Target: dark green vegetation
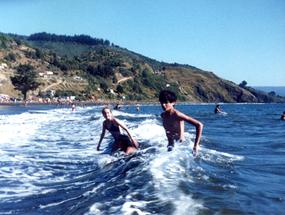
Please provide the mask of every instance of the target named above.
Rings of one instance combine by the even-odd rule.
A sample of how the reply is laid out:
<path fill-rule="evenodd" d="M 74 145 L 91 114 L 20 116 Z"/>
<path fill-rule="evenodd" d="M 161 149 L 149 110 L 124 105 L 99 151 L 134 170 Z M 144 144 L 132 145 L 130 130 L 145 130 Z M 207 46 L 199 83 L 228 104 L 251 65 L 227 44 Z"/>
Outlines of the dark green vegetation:
<path fill-rule="evenodd" d="M 34 67 L 28 64 L 23 64 L 25 65 L 20 64 L 17 68 L 17 70 L 15 74 L 11 79 L 12 84 L 14 85 L 17 90 L 21 91 L 24 96 L 24 100 L 26 100 L 27 94 L 28 91 L 37 89 L 38 88 L 40 84 L 37 80 L 37 73 L 34 69 Z"/>
<path fill-rule="evenodd" d="M 39 90 L 42 93 L 48 90 L 52 90 L 56 91 L 56 95 L 74 95 L 83 99 L 93 97 L 105 99 L 119 99 L 149 101 L 156 101 L 160 90 L 167 88 L 176 92 L 180 101 L 201 102 L 284 102 L 284 98 L 260 92 L 246 86 L 246 81 L 239 85 L 229 81 L 217 77 L 214 73 L 204 71 L 192 66 L 172 63 L 159 62 L 115 45 L 106 40 L 93 38 L 85 35 L 72 36 L 58 35 L 43 33 L 38 33 L 30 36 L 8 35 L 0 34 L 0 55 L 2 49 L 3 62 L 7 63 L 12 70 L 17 70 L 16 64 L 29 62 L 39 72 L 52 71 L 54 76 L 41 80 L 42 84 Z"/>

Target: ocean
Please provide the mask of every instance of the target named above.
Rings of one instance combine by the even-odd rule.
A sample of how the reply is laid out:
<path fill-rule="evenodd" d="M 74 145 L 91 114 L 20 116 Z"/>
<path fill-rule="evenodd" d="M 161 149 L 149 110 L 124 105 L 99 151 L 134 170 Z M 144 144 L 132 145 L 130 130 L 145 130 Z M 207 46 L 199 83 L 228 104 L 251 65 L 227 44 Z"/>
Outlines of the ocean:
<path fill-rule="evenodd" d="M 200 152 L 195 158 L 192 154 L 192 150 L 195 131 L 194 127 L 186 123 L 186 143 L 176 143 L 173 151 L 167 152 L 167 141 L 160 117 L 161 106 L 154 105 L 141 105 L 138 113 L 135 106 L 123 106 L 121 110 L 112 113 L 125 124 L 140 144 L 140 150 L 133 154 L 127 156 L 119 152 L 108 154 L 106 150 L 113 140 L 108 133 L 101 144 L 102 151 L 95 151 L 101 133 L 103 118 L 101 112 L 102 106 L 78 107 L 73 113 L 70 108 L 59 108 L 47 105 L 21 106 L 0 106 L 0 214 L 55 215 L 146 215 L 153 214 L 164 215 L 218 214 L 285 214 L 285 121 L 280 120 L 281 113 L 285 110 L 285 104 L 221 104 L 222 109 L 228 114 L 214 114 L 214 104 L 181 104 L 176 106 L 177 109 L 201 121 L 204 125 Z"/>

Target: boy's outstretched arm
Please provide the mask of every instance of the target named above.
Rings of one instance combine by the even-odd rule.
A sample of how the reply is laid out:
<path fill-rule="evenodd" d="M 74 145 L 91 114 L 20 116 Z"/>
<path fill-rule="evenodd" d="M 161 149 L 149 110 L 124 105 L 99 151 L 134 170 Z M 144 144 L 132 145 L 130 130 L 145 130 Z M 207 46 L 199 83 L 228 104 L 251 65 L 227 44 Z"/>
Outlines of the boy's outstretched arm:
<path fill-rule="evenodd" d="M 99 151 L 100 150 L 100 146 L 103 139 L 104 138 L 106 129 L 104 123 L 103 125 L 102 132 L 100 138 L 100 139 L 97 146 L 97 151 Z"/>
<path fill-rule="evenodd" d="M 193 152 L 196 153 L 198 152 L 199 147 L 201 139 L 203 127 L 203 124 L 199 121 L 195 119 L 180 112 L 177 112 L 177 113 L 181 120 L 183 120 L 195 126 L 196 128 L 196 136 L 193 149 Z"/>

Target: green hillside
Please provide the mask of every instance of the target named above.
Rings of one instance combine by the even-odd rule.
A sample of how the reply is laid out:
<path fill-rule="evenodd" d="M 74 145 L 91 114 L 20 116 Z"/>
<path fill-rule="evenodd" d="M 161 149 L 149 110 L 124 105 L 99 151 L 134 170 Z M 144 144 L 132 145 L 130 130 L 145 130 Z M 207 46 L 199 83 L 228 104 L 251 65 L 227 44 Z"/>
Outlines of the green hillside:
<path fill-rule="evenodd" d="M 82 99 L 86 99 L 93 97 L 100 99 L 120 99 L 146 101 L 157 101 L 157 96 L 160 90 L 167 88 L 176 92 L 180 101 L 201 102 L 284 102 L 284 98 L 260 93 L 251 88 L 245 87 L 241 87 L 232 82 L 220 78 L 213 73 L 204 71 L 189 65 L 171 64 L 157 61 L 112 44 L 107 40 L 92 38 L 86 35 L 72 36 L 57 35 L 44 33 L 39 33 L 28 37 L 15 35 L 0 34 L 0 63 L 6 63 L 7 67 L 4 72 L 7 80 L 9 76 L 13 75 L 18 65 L 25 63 L 31 64 L 36 69 L 39 75 L 48 71 L 53 74 L 51 76 L 38 79 L 42 84 L 33 94 L 43 94 L 47 91 L 53 90 L 58 96 L 63 95 L 74 95 Z M 9 81 L 4 82 L 0 88 L 0 92 L 14 95 L 18 92 L 12 91 L 13 87 L 9 86 Z"/>

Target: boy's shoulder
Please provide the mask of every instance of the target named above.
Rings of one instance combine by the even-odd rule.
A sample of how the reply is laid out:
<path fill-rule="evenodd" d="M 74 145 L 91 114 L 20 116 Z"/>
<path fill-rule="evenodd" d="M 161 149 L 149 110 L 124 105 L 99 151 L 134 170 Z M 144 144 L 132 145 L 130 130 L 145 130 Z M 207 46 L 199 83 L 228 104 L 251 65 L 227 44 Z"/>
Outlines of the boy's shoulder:
<path fill-rule="evenodd" d="M 175 116 L 178 118 L 182 118 L 187 115 L 175 109 Z"/>
<path fill-rule="evenodd" d="M 178 116 L 182 113 L 176 109 L 173 109 L 174 114 L 177 116 Z"/>
<path fill-rule="evenodd" d="M 178 116 L 182 113 L 178 111 L 179 110 L 173 109 L 173 111 L 171 115 Z M 165 117 L 166 113 L 165 111 L 161 113 L 161 116 L 162 118 Z"/>

